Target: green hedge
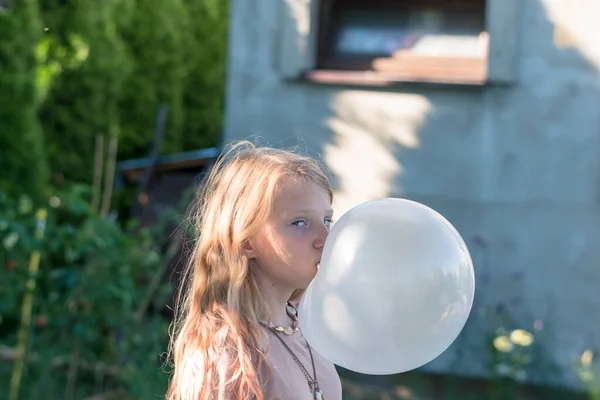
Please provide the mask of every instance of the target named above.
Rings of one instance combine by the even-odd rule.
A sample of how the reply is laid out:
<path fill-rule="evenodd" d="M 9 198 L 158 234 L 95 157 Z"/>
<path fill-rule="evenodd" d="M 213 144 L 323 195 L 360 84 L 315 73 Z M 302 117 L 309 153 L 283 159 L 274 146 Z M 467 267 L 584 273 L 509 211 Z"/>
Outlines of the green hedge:
<path fill-rule="evenodd" d="M 127 23 L 128 10 L 122 7 L 123 0 L 97 1 L 69 1 L 65 6 L 56 0 L 44 2 L 43 13 L 47 30 L 48 56 L 43 66 L 59 65 L 50 82 L 46 99 L 42 106 L 40 116 L 46 140 L 46 149 L 54 178 L 91 182 L 94 148 L 94 138 L 97 133 L 117 134 L 120 125 L 119 104 L 125 83 L 131 73 L 133 60 L 127 54 L 128 48 L 118 32 L 119 22 Z"/>
<path fill-rule="evenodd" d="M 10 11 L 0 12 L 0 172 L 0 190 L 8 191 L 21 190 L 32 193 L 40 193 L 47 181 L 46 157 L 43 148 L 43 136 L 37 116 L 39 102 L 37 97 L 36 82 L 37 63 L 36 58 L 36 48 L 42 36 L 41 22 L 36 0 L 14 0 Z"/>
<path fill-rule="evenodd" d="M 2 90 L 0 94 L 0 167 L 14 173 L 1 178 L 0 187 L 18 186 L 18 182 L 25 176 L 38 178 L 27 181 L 43 187 L 46 172 L 50 171 L 53 184 L 72 181 L 91 183 L 95 135 L 101 133 L 119 137 L 119 159 L 146 157 L 153 141 L 156 117 L 160 104 L 167 105 L 167 123 L 162 149 L 164 154 L 217 145 L 223 118 L 228 16 L 228 2 L 220 0 L 14 0 L 11 11 L 0 14 L 0 58 L 2 64 Z M 16 100 L 14 91 L 19 91 L 24 94 Z"/>

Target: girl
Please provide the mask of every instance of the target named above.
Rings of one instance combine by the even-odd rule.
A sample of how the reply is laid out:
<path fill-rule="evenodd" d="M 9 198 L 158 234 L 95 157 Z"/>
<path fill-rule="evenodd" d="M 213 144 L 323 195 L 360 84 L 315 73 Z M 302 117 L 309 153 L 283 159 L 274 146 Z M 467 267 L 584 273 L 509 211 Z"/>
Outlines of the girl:
<path fill-rule="evenodd" d="M 316 353 L 304 339 L 298 326 L 297 305 L 305 289 L 316 274 L 332 217 L 332 190 L 326 177 L 314 160 L 289 152 L 268 148 L 258 148 L 248 142 L 242 142 L 220 157 L 202 187 L 195 217 L 196 227 L 200 234 L 192 253 L 186 275 L 185 293 L 180 309 L 176 311 L 175 331 L 169 348 L 175 364 L 167 400 L 227 400 L 231 399 L 275 400 L 341 399 L 341 383 L 333 364 Z"/>

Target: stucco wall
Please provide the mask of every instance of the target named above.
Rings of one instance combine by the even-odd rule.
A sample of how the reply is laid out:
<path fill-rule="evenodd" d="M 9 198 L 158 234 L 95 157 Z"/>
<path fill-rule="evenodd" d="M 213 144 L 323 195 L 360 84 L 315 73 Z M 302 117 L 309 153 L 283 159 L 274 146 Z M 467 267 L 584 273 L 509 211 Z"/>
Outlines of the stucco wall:
<path fill-rule="evenodd" d="M 596 0 L 524 0 L 515 28 L 519 32 L 516 81 L 508 85 L 489 85 L 483 88 L 406 86 L 391 89 L 330 86 L 282 80 L 281 72 L 282 20 L 296 21 L 299 38 L 307 28 L 306 15 L 297 16 L 308 0 L 273 1 L 233 0 L 225 136 L 226 141 L 255 136 L 274 146 L 297 145 L 323 160 L 329 169 L 336 192 L 335 208 L 338 217 L 351 207 L 369 199 L 392 196 L 411 198 L 429 205 L 447 217 L 462 234 L 471 251 L 477 274 L 476 303 L 464 333 L 446 353 L 426 367 L 432 370 L 476 374 L 487 373 L 485 336 L 501 325 L 532 330 L 541 353 L 535 356 L 532 371 L 542 380 L 573 385 L 577 383 L 571 364 L 586 348 L 600 348 L 600 23 L 600 3 Z M 515 323 L 502 322 L 500 315 L 506 312 Z"/>

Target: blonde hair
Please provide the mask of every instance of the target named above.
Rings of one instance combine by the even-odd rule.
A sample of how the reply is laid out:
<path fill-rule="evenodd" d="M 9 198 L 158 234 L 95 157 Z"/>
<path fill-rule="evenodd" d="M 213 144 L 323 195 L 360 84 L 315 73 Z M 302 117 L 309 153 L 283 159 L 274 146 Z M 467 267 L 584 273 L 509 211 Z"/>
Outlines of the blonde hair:
<path fill-rule="evenodd" d="M 259 324 L 258 319 L 268 315 L 268 309 L 259 291 L 254 275 L 243 250 L 243 244 L 255 234 L 271 213 L 274 199 L 285 177 L 302 178 L 323 188 L 332 200 L 332 190 L 328 180 L 317 162 L 311 158 L 288 151 L 256 146 L 249 142 L 240 142 L 220 156 L 201 188 L 193 218 L 195 227 L 199 233 L 189 260 L 175 313 L 174 330 L 169 347 L 169 357 L 173 364 L 173 372 L 166 400 L 202 400 L 228 398 L 263 400 L 259 371 L 264 362 L 270 371 L 260 344 L 266 339 L 266 334 Z M 298 299 L 302 293 L 298 291 L 291 298 Z"/>

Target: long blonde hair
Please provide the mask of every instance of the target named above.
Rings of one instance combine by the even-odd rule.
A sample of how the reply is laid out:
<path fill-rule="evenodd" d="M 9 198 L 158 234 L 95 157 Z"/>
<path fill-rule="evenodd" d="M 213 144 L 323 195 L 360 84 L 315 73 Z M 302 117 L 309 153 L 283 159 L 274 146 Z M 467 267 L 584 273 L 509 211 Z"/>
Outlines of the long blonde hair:
<path fill-rule="evenodd" d="M 263 400 L 259 372 L 262 365 L 267 365 L 265 355 L 260 348 L 267 336 L 257 320 L 268 315 L 268 309 L 259 291 L 254 275 L 243 250 L 243 244 L 253 236 L 270 215 L 274 200 L 283 178 L 291 176 L 305 179 L 323 188 L 332 200 L 332 191 L 327 178 L 317 162 L 311 158 L 287 151 L 264 147 L 257 147 L 249 142 L 240 142 L 221 155 L 201 187 L 193 219 L 198 233 L 186 271 L 175 314 L 174 330 L 169 347 L 169 354 L 173 364 L 173 373 L 166 400 L 202 400 L 226 398 L 249 399 Z M 302 293 L 297 291 L 291 298 L 299 298 Z"/>

